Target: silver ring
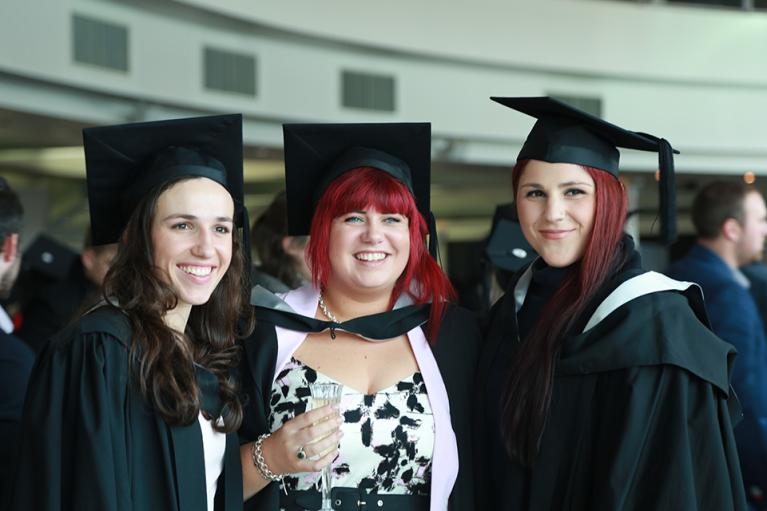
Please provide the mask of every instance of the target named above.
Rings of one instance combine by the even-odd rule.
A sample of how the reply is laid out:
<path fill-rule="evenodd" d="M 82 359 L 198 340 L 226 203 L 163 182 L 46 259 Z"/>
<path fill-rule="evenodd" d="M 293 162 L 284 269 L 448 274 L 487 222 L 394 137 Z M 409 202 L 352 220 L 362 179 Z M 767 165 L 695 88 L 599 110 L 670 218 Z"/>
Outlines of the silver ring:
<path fill-rule="evenodd" d="M 297 451 L 296 454 L 297 459 L 302 460 L 306 459 L 307 457 L 307 455 L 305 451 L 303 446 L 300 446 Z"/>

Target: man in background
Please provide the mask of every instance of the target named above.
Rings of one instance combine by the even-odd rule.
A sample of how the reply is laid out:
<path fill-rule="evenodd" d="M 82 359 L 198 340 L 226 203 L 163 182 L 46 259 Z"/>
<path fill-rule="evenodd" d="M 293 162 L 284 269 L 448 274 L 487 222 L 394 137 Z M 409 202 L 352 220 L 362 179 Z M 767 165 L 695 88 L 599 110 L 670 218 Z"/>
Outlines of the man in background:
<path fill-rule="evenodd" d="M 734 346 L 738 352 L 732 372 L 732 384 L 743 408 L 744 418 L 735 428 L 735 433 L 747 495 L 756 509 L 764 509 L 767 486 L 767 338 L 757 308 L 749 292 L 749 281 L 738 268 L 754 260 L 762 251 L 767 233 L 767 207 L 761 193 L 740 182 L 713 182 L 704 187 L 695 198 L 692 207 L 692 219 L 698 236 L 697 241 L 687 255 L 673 264 L 667 273 L 675 279 L 696 282 L 701 285 L 712 329 L 720 337 Z"/>
<path fill-rule="evenodd" d="M 39 353 L 46 341 L 72 321 L 81 313 L 96 304 L 101 296 L 101 287 L 107 272 L 116 253 L 116 244 L 93 246 L 91 242 L 90 227 L 86 233 L 83 249 L 80 257 L 74 259 L 66 277 L 62 280 L 48 285 L 33 295 L 22 311 L 23 322 L 18 334 L 34 351 Z"/>
<path fill-rule="evenodd" d="M 7 496 L 14 463 L 20 419 L 28 381 L 34 361 L 34 353 L 17 337 L 13 335 L 13 323 L 4 309 L 0 305 L 0 499 L 0 509 Z M 21 261 L 21 254 L 19 248 L 19 236 L 21 229 L 23 210 L 19 198 L 4 179 L 0 176 L 0 300 L 8 297 L 18 275 Z"/>

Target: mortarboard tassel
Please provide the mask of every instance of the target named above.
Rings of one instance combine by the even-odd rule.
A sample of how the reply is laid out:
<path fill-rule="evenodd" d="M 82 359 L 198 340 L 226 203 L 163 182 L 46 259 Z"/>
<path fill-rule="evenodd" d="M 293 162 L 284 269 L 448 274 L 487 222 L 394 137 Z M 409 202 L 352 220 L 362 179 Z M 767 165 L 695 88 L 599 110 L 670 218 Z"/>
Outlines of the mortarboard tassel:
<path fill-rule="evenodd" d="M 658 139 L 659 165 L 659 169 L 660 173 L 659 184 L 661 231 L 661 239 L 664 244 L 669 245 L 675 241 L 677 236 L 676 215 L 675 178 L 673 155 L 674 151 L 670 144 L 666 139 Z"/>

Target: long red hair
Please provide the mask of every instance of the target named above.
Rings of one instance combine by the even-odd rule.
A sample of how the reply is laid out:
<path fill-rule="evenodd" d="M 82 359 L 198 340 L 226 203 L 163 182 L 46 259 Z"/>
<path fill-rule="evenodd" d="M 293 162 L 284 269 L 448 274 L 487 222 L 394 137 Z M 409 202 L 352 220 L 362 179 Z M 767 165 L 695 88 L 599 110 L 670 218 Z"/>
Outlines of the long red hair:
<path fill-rule="evenodd" d="M 408 261 L 403 273 L 396 282 L 391 295 L 389 305 L 390 309 L 402 293 L 408 293 L 417 304 L 432 302 L 427 333 L 431 343 L 435 342 L 446 303 L 455 298 L 455 292 L 448 278 L 428 251 L 426 246 L 427 224 L 417 207 L 413 196 L 404 184 L 383 171 L 370 167 L 361 167 L 344 173 L 329 185 L 316 206 L 310 229 L 310 237 L 307 249 L 307 258 L 313 277 L 314 285 L 322 289 L 327 285 L 331 271 L 329 252 L 330 229 L 333 219 L 349 212 L 374 209 L 380 212 L 401 214 L 409 219 L 410 249 Z"/>
<path fill-rule="evenodd" d="M 531 466 L 537 457 L 550 405 L 557 360 L 566 336 L 580 317 L 596 292 L 617 269 L 624 264 L 624 254 L 619 250 L 627 209 L 627 195 L 623 184 L 613 176 L 599 169 L 583 166 L 595 183 L 595 215 L 592 229 L 583 254 L 575 269 L 545 305 L 526 339 L 521 343 L 510 367 L 505 390 L 502 396 L 502 432 L 508 453 L 524 465 Z M 522 160 L 513 168 L 512 183 L 515 196 L 527 162 Z"/>

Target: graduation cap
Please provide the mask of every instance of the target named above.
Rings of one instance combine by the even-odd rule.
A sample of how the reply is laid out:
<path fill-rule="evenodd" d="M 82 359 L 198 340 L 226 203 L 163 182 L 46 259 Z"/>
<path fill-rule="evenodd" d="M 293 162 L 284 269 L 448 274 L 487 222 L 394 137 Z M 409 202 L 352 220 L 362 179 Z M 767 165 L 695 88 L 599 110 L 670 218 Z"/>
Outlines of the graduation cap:
<path fill-rule="evenodd" d="M 516 271 L 537 257 L 537 254 L 524 237 L 519 223 L 514 219 L 513 210 L 513 204 L 504 204 L 497 206 L 493 221 L 492 227 L 485 246 L 484 254 L 493 266 L 509 271 Z"/>
<path fill-rule="evenodd" d="M 619 147 L 659 153 L 659 165 L 660 175 L 659 186 L 660 198 L 661 236 L 665 243 L 671 243 L 676 237 L 674 173 L 673 154 L 677 153 L 666 140 L 648 134 L 627 130 L 550 97 L 490 97 L 493 101 L 536 118 L 537 121 L 528 136 L 518 156 L 518 160 L 532 159 L 554 163 L 570 163 L 594 167 L 618 177 Z"/>
<path fill-rule="evenodd" d="M 429 250 L 434 255 L 436 248 L 436 233 L 429 203 L 430 185 L 431 127 L 430 123 L 367 123 L 361 124 L 283 124 L 287 200 L 288 204 L 288 230 L 290 235 L 309 235 L 312 218 L 318 201 L 331 182 L 349 170 L 361 167 L 372 167 L 387 173 L 403 183 L 413 195 L 419 210 L 429 224 Z"/>
<path fill-rule="evenodd" d="M 62 280 L 67 277 L 72 267 L 79 258 L 79 254 L 64 244 L 45 234 L 40 234 L 25 249 L 22 256 L 22 270 L 26 272 L 36 272 L 56 280 Z"/>
<path fill-rule="evenodd" d="M 227 188 L 235 203 L 235 224 L 243 228 L 247 246 L 247 212 L 243 205 L 242 116 L 238 114 L 136 123 L 83 129 L 83 135 L 93 246 L 117 242 L 134 209 L 145 194 L 157 186 L 180 177 L 207 177 Z M 246 245 L 246 254 L 250 251 Z"/>

